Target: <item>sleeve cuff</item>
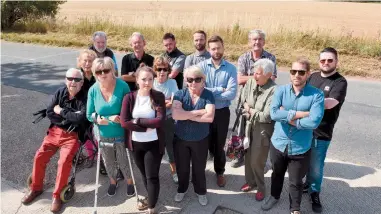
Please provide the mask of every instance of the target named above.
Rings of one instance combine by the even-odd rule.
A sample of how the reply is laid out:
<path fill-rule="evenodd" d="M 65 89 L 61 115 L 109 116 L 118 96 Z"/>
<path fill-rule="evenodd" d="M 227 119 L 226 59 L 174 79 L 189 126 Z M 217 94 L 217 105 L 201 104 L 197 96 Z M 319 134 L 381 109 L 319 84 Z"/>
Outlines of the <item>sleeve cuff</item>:
<path fill-rule="evenodd" d="M 294 110 L 290 110 L 288 111 L 287 120 L 288 122 L 292 122 L 290 121 L 295 117 L 296 113 L 296 111 Z"/>

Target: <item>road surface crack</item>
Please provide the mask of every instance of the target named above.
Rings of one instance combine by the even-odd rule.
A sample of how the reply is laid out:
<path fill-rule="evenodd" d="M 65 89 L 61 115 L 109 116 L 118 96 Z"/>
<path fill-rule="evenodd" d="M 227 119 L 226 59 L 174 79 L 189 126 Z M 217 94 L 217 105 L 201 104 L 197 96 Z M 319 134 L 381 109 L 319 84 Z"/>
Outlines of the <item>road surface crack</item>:
<path fill-rule="evenodd" d="M 16 214 L 18 213 L 22 205 L 21 201 L 20 204 L 15 213 Z"/>

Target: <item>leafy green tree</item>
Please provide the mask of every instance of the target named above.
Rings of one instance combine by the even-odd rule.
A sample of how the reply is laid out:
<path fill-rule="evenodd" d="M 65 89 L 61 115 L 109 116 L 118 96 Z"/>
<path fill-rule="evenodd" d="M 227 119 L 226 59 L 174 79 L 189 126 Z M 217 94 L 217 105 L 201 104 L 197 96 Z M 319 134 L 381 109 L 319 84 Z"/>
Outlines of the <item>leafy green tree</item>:
<path fill-rule="evenodd" d="M 8 29 L 12 27 L 15 23 L 15 22 L 24 20 L 29 19 L 37 19 L 48 16 L 49 17 L 55 17 L 59 9 L 59 5 L 66 1 L 13 1 L 1 0 L 1 29 Z"/>

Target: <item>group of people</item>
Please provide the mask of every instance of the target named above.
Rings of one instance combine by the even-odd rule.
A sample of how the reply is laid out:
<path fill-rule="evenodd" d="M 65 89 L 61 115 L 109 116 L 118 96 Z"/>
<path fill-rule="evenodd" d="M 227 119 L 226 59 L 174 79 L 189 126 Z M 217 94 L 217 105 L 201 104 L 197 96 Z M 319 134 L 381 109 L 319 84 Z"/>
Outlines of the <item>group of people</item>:
<path fill-rule="evenodd" d="M 245 155 L 233 161 L 231 166 L 238 167 L 244 163 L 246 182 L 240 190 L 246 192 L 256 189 L 255 200 L 263 201 L 262 210 L 269 210 L 278 202 L 282 190 L 285 172 L 289 171 L 289 196 L 291 213 L 300 213 L 300 206 L 303 190 L 310 193 L 313 211 L 322 212 L 319 195 L 321 188 L 325 156 L 331 140 L 333 129 L 346 95 L 347 81 L 337 71 L 338 56 L 335 48 L 325 48 L 319 55 L 320 72 L 311 73 L 310 62 L 302 57 L 293 62 L 290 72 L 291 83 L 279 86 L 274 83 L 277 77 L 276 60 L 274 55 L 264 50 L 266 35 L 262 30 L 251 30 L 247 36 L 251 50 L 239 57 L 237 67 L 224 59 L 224 41 L 219 35 L 208 38 L 204 31 L 200 30 L 193 33 L 195 52 L 186 56 L 177 48 L 175 36 L 167 32 L 163 37 L 165 52 L 161 56 L 153 57 L 145 52 L 146 41 L 142 33 L 134 32 L 129 39 L 133 52 L 123 56 L 119 78 L 117 65 L 113 52 L 107 48 L 107 35 L 103 32 L 94 32 L 93 45 L 88 49 L 81 51 L 77 59 L 78 67 L 69 69 L 66 74 L 66 85 L 57 91 L 47 109 L 47 115 L 51 122 L 48 132 L 35 156 L 30 190 L 22 200 L 22 204 L 29 204 L 42 193 L 46 166 L 52 156 L 60 147 L 60 155 L 51 211 L 56 213 L 63 206 L 59 194 L 67 182 L 74 157 L 78 149 L 81 130 L 91 122 L 94 132 L 98 133 L 98 144 L 110 183 L 107 192 L 109 196 L 115 195 L 121 177 L 127 184 L 127 196 L 135 195 L 134 182 L 128 164 L 128 152 L 132 153 L 134 163 L 140 171 L 148 197 L 140 200 L 137 208 L 155 214 L 160 188 L 159 172 L 163 155 L 167 152 L 172 180 L 178 185 L 174 200 L 180 203 L 187 193 L 190 175 L 200 205 L 208 205 L 205 169 L 209 153 L 213 159 L 217 186 L 222 187 L 226 186 L 225 171 L 226 159 L 225 148 L 230 118 L 230 107 L 233 100 L 238 99 L 238 112 L 244 134 Z M 269 154 L 272 170 L 270 195 L 265 197 L 264 167 Z"/>

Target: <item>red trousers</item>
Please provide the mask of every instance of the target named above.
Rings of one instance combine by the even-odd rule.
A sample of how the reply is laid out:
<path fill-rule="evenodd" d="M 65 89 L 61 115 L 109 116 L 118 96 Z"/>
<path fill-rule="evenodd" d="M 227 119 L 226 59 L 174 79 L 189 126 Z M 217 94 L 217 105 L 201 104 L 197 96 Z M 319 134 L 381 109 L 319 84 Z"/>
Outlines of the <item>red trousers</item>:
<path fill-rule="evenodd" d="M 43 190 L 43 182 L 45 175 L 46 166 L 49 161 L 54 154 L 60 149 L 60 156 L 58 162 L 58 166 L 55 187 L 53 194 L 53 198 L 59 198 L 62 190 L 67 184 L 71 169 L 72 165 L 72 161 L 79 147 L 79 143 L 77 133 L 73 132 L 69 133 L 59 127 L 53 126 L 48 131 L 48 133 L 39 149 L 36 153 L 34 160 L 34 164 L 33 168 L 31 190 L 38 191 Z"/>

